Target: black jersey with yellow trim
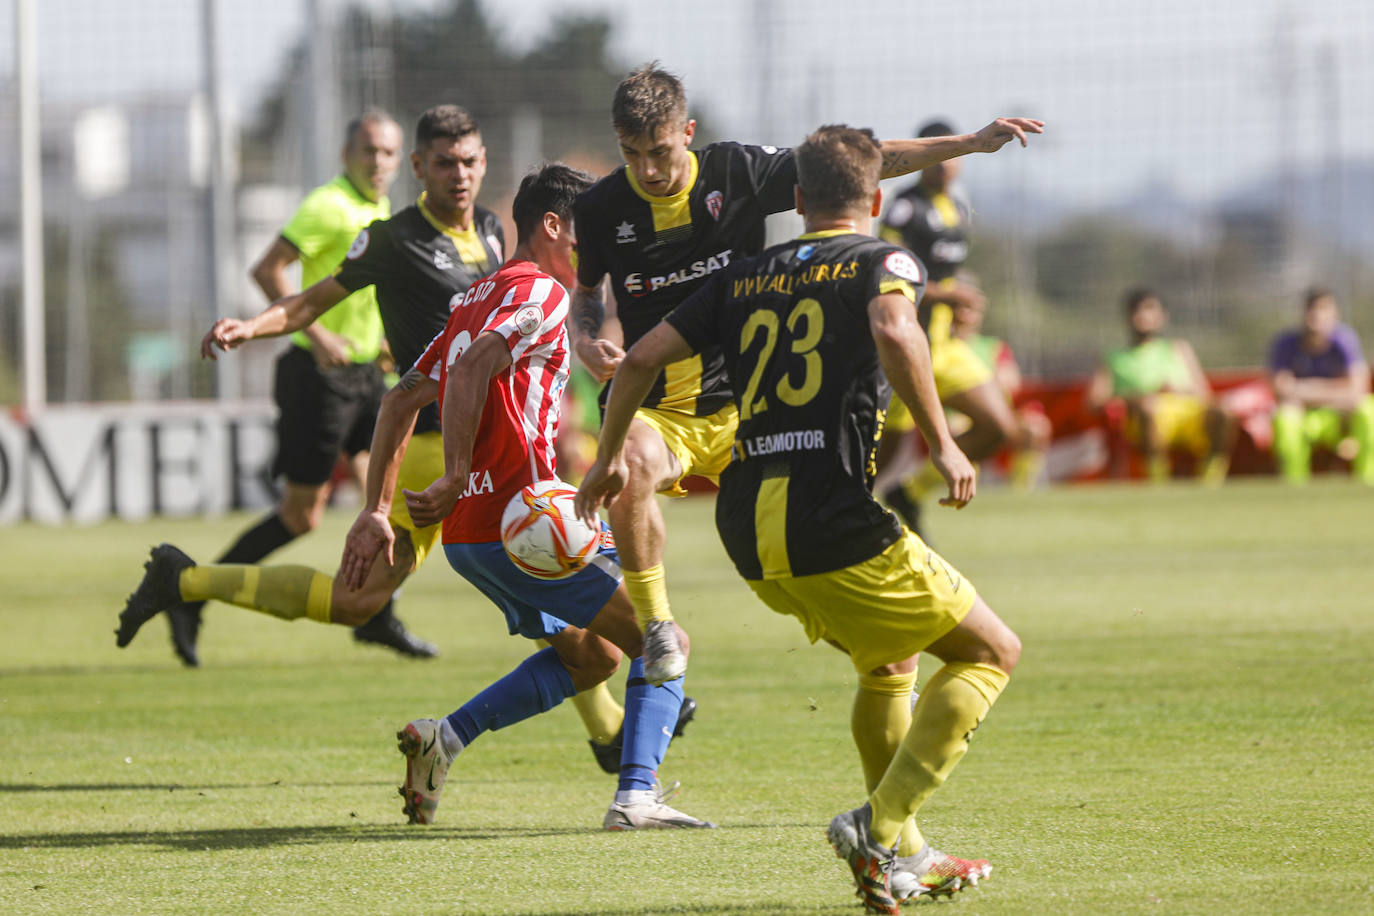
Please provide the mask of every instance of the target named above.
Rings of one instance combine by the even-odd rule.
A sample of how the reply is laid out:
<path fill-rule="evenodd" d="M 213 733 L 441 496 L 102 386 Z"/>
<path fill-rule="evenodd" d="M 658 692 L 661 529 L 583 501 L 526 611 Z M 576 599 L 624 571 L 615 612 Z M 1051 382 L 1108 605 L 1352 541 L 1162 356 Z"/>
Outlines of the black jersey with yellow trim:
<path fill-rule="evenodd" d="M 966 200 L 959 195 L 946 192 L 934 192 L 918 184 L 901 192 L 889 207 L 882 220 L 879 235 L 886 240 L 906 247 L 920 259 L 929 272 L 930 282 L 937 283 L 954 276 L 967 259 L 969 248 L 969 230 L 972 219 L 971 209 Z"/>
<path fill-rule="evenodd" d="M 968 257 L 972 211 L 966 199 L 958 194 L 934 191 L 918 183 L 901 192 L 889 207 L 880 224 L 879 235 L 886 240 L 906 247 L 919 258 L 929 273 L 929 281 L 933 286 L 951 282 Z M 938 338 L 948 337 L 948 325 L 952 316 L 946 306 L 938 316 L 932 314 L 932 305 L 929 301 L 920 311 L 921 326 Z"/>
<path fill-rule="evenodd" d="M 822 232 L 802 236 L 722 271 L 666 319 L 696 351 L 719 345 L 734 383 L 739 425 L 731 462 L 721 475 L 715 520 L 728 554 L 746 580 L 817 574 L 845 567 L 875 557 L 901 536 L 901 524 L 875 501 L 870 490 L 876 470 L 876 454 L 891 389 L 883 373 L 869 327 L 868 304 L 877 295 L 896 292 L 918 303 L 925 286 L 925 269 L 905 249 L 869 236 L 846 232 Z"/>
<path fill-rule="evenodd" d="M 387 340 L 398 366 L 411 367 L 435 336 L 444 331 L 454 298 L 501 265 L 504 255 L 504 234 L 500 219 L 492 212 L 477 206 L 470 230 L 460 230 L 445 226 L 431 214 L 422 199 L 402 210 L 389 219 L 373 222 L 358 235 L 334 278 L 350 292 L 374 285 Z M 417 419 L 416 432 L 439 430 L 437 410 L 430 404 Z"/>
<path fill-rule="evenodd" d="M 690 153 L 692 171 L 686 188 L 673 196 L 655 197 L 644 192 L 626 167 L 601 179 L 579 197 L 575 211 L 579 250 L 578 279 L 583 286 L 595 287 L 608 273 L 627 349 L 710 277 L 735 260 L 760 253 L 765 242 L 765 217 L 794 207 L 795 161 L 791 150 L 721 141 Z M 657 380 L 644 405 L 705 417 L 730 402 L 730 386 L 718 353 L 713 349 L 667 369 Z"/>

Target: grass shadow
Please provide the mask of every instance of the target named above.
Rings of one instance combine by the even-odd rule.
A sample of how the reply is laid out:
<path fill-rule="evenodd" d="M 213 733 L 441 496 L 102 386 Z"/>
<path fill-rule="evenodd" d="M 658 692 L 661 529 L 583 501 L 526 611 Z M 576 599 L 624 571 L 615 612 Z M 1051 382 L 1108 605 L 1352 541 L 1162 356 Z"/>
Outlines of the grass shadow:
<path fill-rule="evenodd" d="M 712 904 L 708 903 L 688 904 L 656 904 L 651 906 L 608 909 L 600 906 L 581 909 L 540 910 L 514 914 L 514 916 L 663 916 L 667 914 L 680 914 L 704 916 L 774 916 L 778 914 L 817 913 L 838 913 L 855 914 L 854 902 L 844 901 L 832 904 L 816 905 L 786 904 L 773 902 Z"/>
<path fill-rule="evenodd" d="M 158 792 L 269 789 L 281 787 L 300 788 L 308 786 L 329 787 L 351 786 L 356 787 L 379 787 L 391 785 L 390 781 L 369 781 L 314 783 L 285 782 L 280 779 L 271 782 L 255 783 L 187 785 L 170 783 L 156 784 L 118 784 L 114 783 L 96 784 L 92 783 L 68 784 L 0 783 L 0 795 L 8 793 L 73 792 L 154 791 Z"/>
<path fill-rule="evenodd" d="M 528 839 L 589 833 L 588 828 L 459 828 L 425 827 L 398 825 L 338 825 L 142 831 L 63 832 L 23 834 L 0 834 L 0 849 L 49 848 L 94 848 L 110 846 L 151 846 L 169 850 L 194 851 L 236 849 L 255 849 L 279 846 L 337 844 L 364 842 L 413 842 L 457 839 L 475 841 L 516 838 Z"/>

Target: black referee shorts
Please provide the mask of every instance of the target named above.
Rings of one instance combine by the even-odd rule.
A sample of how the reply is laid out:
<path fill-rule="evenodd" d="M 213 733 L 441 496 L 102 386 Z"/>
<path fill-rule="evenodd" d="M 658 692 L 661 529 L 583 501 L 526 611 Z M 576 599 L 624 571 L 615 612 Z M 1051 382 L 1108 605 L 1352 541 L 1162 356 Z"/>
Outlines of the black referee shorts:
<path fill-rule="evenodd" d="M 348 365 L 327 370 L 320 369 L 309 351 L 293 345 L 276 362 L 275 399 L 280 412 L 277 423 L 278 449 L 272 470 L 296 485 L 319 486 L 330 479 L 340 452 L 350 457 L 369 448 L 385 384 L 381 370 L 372 363 Z"/>

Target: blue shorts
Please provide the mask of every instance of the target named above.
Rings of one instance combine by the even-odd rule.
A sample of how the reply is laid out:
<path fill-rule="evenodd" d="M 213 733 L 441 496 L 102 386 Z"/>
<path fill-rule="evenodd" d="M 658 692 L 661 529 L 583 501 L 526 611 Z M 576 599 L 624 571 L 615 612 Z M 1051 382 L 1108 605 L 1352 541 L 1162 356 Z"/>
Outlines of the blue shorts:
<path fill-rule="evenodd" d="M 586 567 L 572 576 L 556 580 L 543 580 L 523 572 L 510 561 L 500 541 L 479 543 L 445 544 L 444 550 L 452 568 L 490 598 L 504 613 L 510 634 L 519 634 L 531 639 L 547 638 L 560 632 L 569 625 L 586 628 L 618 588 L 622 579 L 617 553 L 613 547 L 602 546 Z"/>

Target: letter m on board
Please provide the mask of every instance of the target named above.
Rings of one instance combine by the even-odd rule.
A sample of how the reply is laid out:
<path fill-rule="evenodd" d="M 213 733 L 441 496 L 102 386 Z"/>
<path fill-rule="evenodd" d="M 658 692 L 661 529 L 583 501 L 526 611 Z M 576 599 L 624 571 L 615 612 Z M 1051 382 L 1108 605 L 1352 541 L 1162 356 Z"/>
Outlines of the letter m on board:
<path fill-rule="evenodd" d="M 34 468 L 39 467 L 43 470 L 66 515 L 70 516 L 74 511 L 78 497 L 87 484 L 97 474 L 102 458 L 105 468 L 110 515 L 118 515 L 117 454 L 115 439 L 116 427 L 110 424 L 98 435 L 82 464 L 70 491 L 66 488 L 59 472 L 34 426 L 28 426 L 27 455 L 24 495 L 24 516 L 31 519 L 34 488 Z"/>

